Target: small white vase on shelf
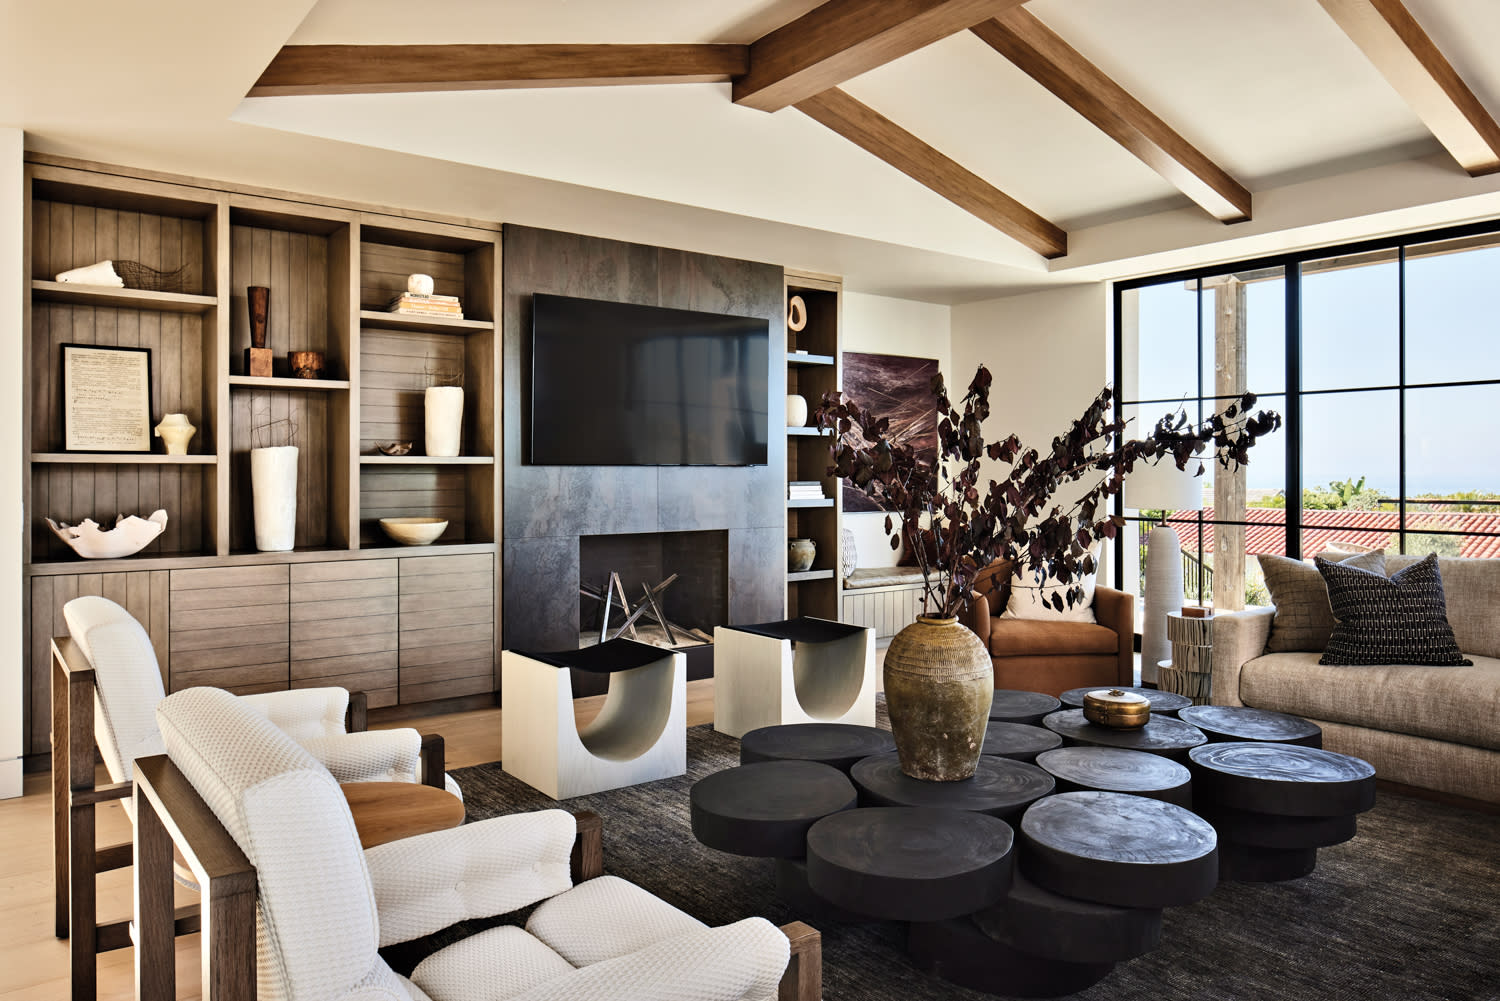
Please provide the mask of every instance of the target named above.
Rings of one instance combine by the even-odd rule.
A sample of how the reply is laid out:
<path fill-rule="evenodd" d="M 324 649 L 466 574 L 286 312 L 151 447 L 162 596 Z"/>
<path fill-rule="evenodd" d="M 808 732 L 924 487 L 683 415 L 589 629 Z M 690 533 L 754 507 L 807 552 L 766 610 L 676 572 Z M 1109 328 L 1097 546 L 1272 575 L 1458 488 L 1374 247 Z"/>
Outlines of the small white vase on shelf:
<path fill-rule="evenodd" d="M 427 387 L 425 394 L 425 444 L 427 457 L 457 457 L 460 453 L 461 432 L 464 397 L 462 387 L 452 386 Z"/>
<path fill-rule="evenodd" d="M 786 419 L 788 427 L 802 427 L 806 425 L 808 417 L 808 405 L 806 399 L 799 395 L 791 394 L 786 396 Z"/>
<path fill-rule="evenodd" d="M 294 445 L 251 449 L 251 472 L 255 542 L 257 550 L 268 552 L 291 551 L 295 544 L 298 448 Z"/>
<path fill-rule="evenodd" d="M 186 455 L 189 441 L 198 430 L 190 422 L 185 414 L 177 413 L 165 414 L 162 420 L 154 429 L 156 436 L 162 438 L 168 455 Z"/>

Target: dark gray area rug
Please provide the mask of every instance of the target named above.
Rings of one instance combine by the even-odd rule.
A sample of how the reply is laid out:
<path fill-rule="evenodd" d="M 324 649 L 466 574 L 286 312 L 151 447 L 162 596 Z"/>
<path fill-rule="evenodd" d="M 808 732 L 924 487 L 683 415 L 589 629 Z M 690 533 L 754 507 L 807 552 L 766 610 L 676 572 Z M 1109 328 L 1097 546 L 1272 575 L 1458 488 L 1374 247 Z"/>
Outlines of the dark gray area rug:
<path fill-rule="evenodd" d="M 1222 883 L 1210 897 L 1193 905 L 1166 911 L 1162 944 L 1148 955 L 1120 964 L 1105 980 L 1072 997 L 1089 1001 L 1319 1000 L 1324 1001 L 1475 1001 L 1500 999 L 1500 818 L 1394 794 L 1382 794 L 1374 810 L 1361 816 L 1356 839 L 1320 852 L 1317 871 L 1303 879 L 1277 884 Z M 779 924 L 798 919 L 774 895 L 773 862 L 724 854 L 697 844 L 689 826 L 688 790 L 695 780 L 738 763 L 738 742 L 701 725 L 688 730 L 688 772 L 685 776 L 556 803 L 504 773 L 498 763 L 457 770 L 471 820 L 552 806 L 597 812 L 603 817 L 606 871 L 630 880 L 713 926 L 757 914 Z M 916 1001 L 994 997 L 945 983 L 916 969 L 904 955 L 904 928 L 894 922 L 857 925 L 810 920 L 824 935 L 824 996 L 831 1001 Z M 390 960 L 399 968 L 410 966 L 421 954 L 471 929 L 452 929 Z"/>

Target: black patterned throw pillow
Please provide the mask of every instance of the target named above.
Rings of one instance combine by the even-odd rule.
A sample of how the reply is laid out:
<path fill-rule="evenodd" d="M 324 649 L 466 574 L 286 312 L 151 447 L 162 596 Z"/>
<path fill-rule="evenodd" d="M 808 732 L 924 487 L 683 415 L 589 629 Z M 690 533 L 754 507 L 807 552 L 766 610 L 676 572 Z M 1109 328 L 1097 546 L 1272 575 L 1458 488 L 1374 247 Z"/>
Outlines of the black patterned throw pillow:
<path fill-rule="evenodd" d="M 1384 665 L 1469 666 L 1473 663 L 1462 656 L 1446 616 L 1446 605 L 1435 553 L 1389 577 L 1317 557 L 1315 563 L 1326 582 L 1336 624 L 1319 663 L 1323 665 Z"/>

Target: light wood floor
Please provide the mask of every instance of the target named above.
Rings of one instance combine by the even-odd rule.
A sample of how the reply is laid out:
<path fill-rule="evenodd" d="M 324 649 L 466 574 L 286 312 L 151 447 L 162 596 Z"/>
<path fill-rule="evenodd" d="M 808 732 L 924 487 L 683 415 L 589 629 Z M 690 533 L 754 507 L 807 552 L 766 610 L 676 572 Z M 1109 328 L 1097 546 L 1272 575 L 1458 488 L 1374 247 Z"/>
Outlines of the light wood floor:
<path fill-rule="evenodd" d="M 65 1001 L 68 997 L 67 942 L 53 937 L 52 891 L 51 804 L 47 774 L 28 775 L 23 798 L 0 801 L 0 1001 Z M 391 726 L 406 726 L 445 736 L 447 767 L 459 768 L 500 759 L 502 710 L 488 709 L 404 721 Z M 105 953 L 99 960 L 99 998 L 103 1001 L 125 1001 L 134 997 L 133 949 Z M 99 878 L 99 915 L 107 922 L 128 916 L 133 905 L 129 868 Z M 198 935 L 179 938 L 177 945 L 178 998 L 200 999 Z M 687 683 L 687 725 L 713 722 L 713 682 L 709 679 Z M 98 836 L 101 846 L 130 838 L 131 827 L 118 802 L 98 808 Z M 575 711 L 580 726 L 592 719 L 602 705 L 603 696 L 576 700 Z M 197 895 L 179 888 L 179 903 L 193 903 Z"/>

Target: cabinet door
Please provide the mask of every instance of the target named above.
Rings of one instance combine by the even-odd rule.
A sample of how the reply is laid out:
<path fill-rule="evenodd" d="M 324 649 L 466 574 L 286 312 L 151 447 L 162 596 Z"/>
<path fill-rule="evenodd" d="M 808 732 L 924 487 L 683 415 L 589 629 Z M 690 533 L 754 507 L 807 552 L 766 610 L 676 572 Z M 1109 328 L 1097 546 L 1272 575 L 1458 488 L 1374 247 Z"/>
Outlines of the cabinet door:
<path fill-rule="evenodd" d="M 493 692 L 494 688 L 494 557 L 489 554 L 400 559 L 400 662 L 399 679 L 401 704 Z"/>
<path fill-rule="evenodd" d="M 53 636 L 69 636 L 62 608 L 74 598 L 90 595 L 103 596 L 124 607 L 148 631 L 165 684 L 168 666 L 168 572 L 163 570 L 47 576 L 34 577 L 31 582 L 31 644 L 27 659 L 28 680 L 25 728 L 27 754 L 45 754 L 50 752 L 50 696 L 51 674 L 50 644 Z"/>
<path fill-rule="evenodd" d="M 392 559 L 296 564 L 290 568 L 290 679 L 292 688 L 335 686 L 366 693 L 371 709 L 396 704 L 398 691 L 398 560 Z"/>
<path fill-rule="evenodd" d="M 220 687 L 240 695 L 285 689 L 289 686 L 289 569 L 287 565 L 260 565 L 171 571 L 169 692 L 196 686 Z"/>

